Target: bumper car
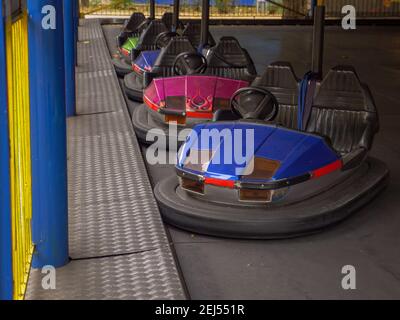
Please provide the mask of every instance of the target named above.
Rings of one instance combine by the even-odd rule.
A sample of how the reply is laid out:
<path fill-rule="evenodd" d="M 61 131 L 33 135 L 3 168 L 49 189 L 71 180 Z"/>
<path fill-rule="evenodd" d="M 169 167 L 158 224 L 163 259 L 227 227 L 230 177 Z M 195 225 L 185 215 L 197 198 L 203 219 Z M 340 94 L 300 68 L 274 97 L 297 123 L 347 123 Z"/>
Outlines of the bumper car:
<path fill-rule="evenodd" d="M 140 53 L 140 54 L 136 60 L 135 60 L 131 69 L 132 72 L 132 70 L 135 72 L 139 74 L 143 74 L 145 71 L 150 72 L 152 69 L 158 57 L 161 52 L 161 49 L 158 50 L 144 51 Z"/>
<path fill-rule="evenodd" d="M 120 33 L 117 37 L 117 44 L 118 52 L 114 55 L 113 59 L 113 63 L 115 66 L 118 75 L 126 74 L 128 69 L 130 58 L 130 53 L 132 49 L 136 45 L 140 35 L 147 26 L 148 26 L 152 19 L 146 19 L 143 13 L 133 13 L 129 20 L 125 23 Z"/>
<path fill-rule="evenodd" d="M 114 56 L 112 61 L 118 75 L 122 77 L 132 71 L 132 63 L 139 55 L 141 51 L 152 50 L 158 49 L 156 42 L 160 34 L 167 34 L 170 32 L 164 21 L 160 20 L 145 20 L 137 29 L 135 32 L 123 33 L 117 39 L 118 48 L 119 52 Z"/>
<path fill-rule="evenodd" d="M 151 19 L 146 19 L 143 13 L 136 12 L 131 15 L 131 17 L 125 23 L 123 26 L 122 30 L 118 36 L 117 35 L 118 51 L 122 53 L 126 51 L 122 48 L 127 40 L 131 37 L 135 35 L 139 35 L 142 30 L 149 24 L 150 20 Z M 129 53 L 127 53 L 127 56 L 129 56 Z"/>
<path fill-rule="evenodd" d="M 268 82 L 268 87 L 260 86 L 240 89 L 232 98 L 230 111 L 238 120 L 225 120 L 222 113 L 218 122 L 209 122 L 195 126 L 180 151 L 176 168 L 177 174 L 162 181 L 155 187 L 155 194 L 166 222 L 180 228 L 193 232 L 216 236 L 257 239 L 288 238 L 316 232 L 341 221 L 372 199 L 384 188 L 388 180 L 389 172 L 384 163 L 368 155 L 373 139 L 379 128 L 377 111 L 369 89 L 361 82 L 353 69 L 348 67 L 337 67 L 331 70 L 322 81 L 318 81 L 312 93 L 312 105 L 309 113 L 294 104 L 295 89 L 299 84 L 288 65 L 277 64 L 272 66 L 269 73 L 259 83 Z M 298 126 L 301 117 L 303 128 Z"/>
<path fill-rule="evenodd" d="M 147 51 L 142 51 L 138 57 L 133 63 L 132 70 L 137 73 L 142 74 L 147 71 L 151 71 L 157 58 L 161 51 L 161 49 L 157 50 Z M 193 47 L 198 48 L 200 47 L 200 42 L 201 26 L 198 21 L 190 21 L 186 26 L 183 31 L 180 35 L 187 37 L 193 46 Z M 166 45 L 174 34 L 173 33 L 161 34 L 156 41 L 156 46 L 161 48 Z M 211 48 L 215 46 L 215 41 L 209 32 L 207 48 Z"/>
<path fill-rule="evenodd" d="M 144 91 L 143 98 L 144 103 L 134 109 L 132 115 L 132 121 L 139 140 L 143 143 L 149 143 L 146 138 L 149 131 L 155 128 L 162 130 L 167 137 L 176 140 L 181 131 L 190 128 L 199 123 L 212 120 L 215 115 L 219 110 L 229 108 L 230 98 L 235 91 L 250 84 L 256 76 L 256 71 L 253 63 L 247 52 L 243 49 L 234 37 L 223 37 L 216 47 L 209 52 L 207 64 L 203 61 L 198 61 L 199 57 L 195 55 L 188 55 L 182 54 L 175 59 L 173 70 L 179 76 L 155 79 Z M 172 122 L 179 125 L 175 133 L 168 132 L 169 126 Z"/>
<path fill-rule="evenodd" d="M 174 75 L 174 68 L 176 57 L 183 53 L 197 56 L 198 54 L 187 37 L 181 37 L 177 36 L 172 38 L 168 44 L 162 49 L 155 62 L 151 70 L 136 70 L 132 72 L 124 77 L 124 91 L 131 100 L 143 102 L 143 90 L 150 84 L 153 79 L 161 77 L 166 77 Z"/>

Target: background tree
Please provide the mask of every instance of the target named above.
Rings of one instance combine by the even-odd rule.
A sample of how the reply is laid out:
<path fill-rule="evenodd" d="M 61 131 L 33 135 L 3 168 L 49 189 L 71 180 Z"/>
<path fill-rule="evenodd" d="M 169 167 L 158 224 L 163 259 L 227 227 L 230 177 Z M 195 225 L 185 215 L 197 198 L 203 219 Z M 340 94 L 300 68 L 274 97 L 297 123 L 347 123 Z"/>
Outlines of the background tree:
<path fill-rule="evenodd" d="M 308 10 L 309 6 L 308 4 L 311 0 L 283 0 L 282 4 L 286 7 L 294 10 L 290 10 L 284 9 L 284 12 L 283 17 L 286 18 L 302 18 L 302 17 L 298 12 L 306 14 L 308 14 Z"/>

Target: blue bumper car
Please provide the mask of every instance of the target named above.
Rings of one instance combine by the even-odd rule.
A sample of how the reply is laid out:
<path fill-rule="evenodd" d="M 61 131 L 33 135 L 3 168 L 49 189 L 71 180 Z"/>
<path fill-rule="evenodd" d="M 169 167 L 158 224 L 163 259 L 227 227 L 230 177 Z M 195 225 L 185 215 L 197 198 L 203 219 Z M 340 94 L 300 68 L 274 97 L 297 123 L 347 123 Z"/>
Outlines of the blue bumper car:
<path fill-rule="evenodd" d="M 155 194 L 166 222 L 192 232 L 225 237 L 246 238 L 287 238 L 316 232 L 341 221 L 374 198 L 387 184 L 389 173 L 385 163 L 368 155 L 379 127 L 377 111 L 369 89 L 362 83 L 352 67 L 337 67 L 331 70 L 322 81 L 318 81 L 308 93 L 298 89 L 298 83 L 289 65 L 275 64 L 258 83 L 269 85 L 242 88 L 231 99 L 231 109 L 217 115 L 218 122 L 209 122 L 195 126 L 180 150 L 176 167 L 177 174 L 162 181 L 155 187 Z M 300 92 L 298 106 L 294 103 L 293 92 Z M 238 120 L 223 120 L 232 118 L 232 114 Z"/>

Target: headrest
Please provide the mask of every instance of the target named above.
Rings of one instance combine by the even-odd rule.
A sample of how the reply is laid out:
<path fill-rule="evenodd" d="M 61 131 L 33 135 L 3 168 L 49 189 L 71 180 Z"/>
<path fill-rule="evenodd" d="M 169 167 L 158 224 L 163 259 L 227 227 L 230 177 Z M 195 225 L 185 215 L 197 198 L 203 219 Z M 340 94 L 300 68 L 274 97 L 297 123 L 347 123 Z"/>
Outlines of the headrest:
<path fill-rule="evenodd" d="M 275 87 L 289 89 L 297 90 L 299 81 L 294 72 L 293 68 L 291 64 L 287 62 L 274 62 L 268 66 L 258 82 L 258 85 L 269 87 Z"/>
<path fill-rule="evenodd" d="M 171 39 L 169 43 L 163 48 L 155 63 L 155 66 L 159 66 L 173 63 L 173 62 L 178 54 L 185 52 L 196 52 L 195 48 L 193 46 L 187 37 L 181 36 L 177 37 L 175 37 Z"/>
<path fill-rule="evenodd" d="M 161 19 L 161 21 L 165 24 L 168 29 L 171 29 L 173 21 L 173 13 L 171 12 L 168 12 L 164 13 Z"/>
<path fill-rule="evenodd" d="M 129 19 L 127 25 L 126 24 L 126 29 L 133 31 L 146 19 L 143 13 L 139 12 L 134 12 Z"/>
<path fill-rule="evenodd" d="M 148 41 L 152 43 L 157 35 L 163 32 L 169 31 L 165 25 L 162 21 L 158 20 L 152 20 L 149 25 L 144 31 L 141 35 L 141 38 L 140 42 L 146 42 Z"/>
<path fill-rule="evenodd" d="M 190 21 L 186 26 L 182 34 L 183 36 L 187 36 L 191 42 L 196 47 L 200 45 L 201 35 L 201 24 L 200 20 L 193 20 L 195 21 Z M 215 45 L 215 41 L 211 33 L 209 31 L 208 39 L 208 43 L 210 47 L 216 46 Z"/>
<path fill-rule="evenodd" d="M 245 51 L 240 45 L 237 39 L 233 37 L 222 37 L 216 47 L 212 51 L 210 55 L 209 62 L 210 67 L 218 66 L 236 67 L 234 66 L 242 67 L 247 66 L 249 63 L 247 55 Z"/>
<path fill-rule="evenodd" d="M 330 108 L 344 110 L 376 112 L 376 108 L 368 87 L 360 82 L 359 78 L 354 68 L 350 66 L 337 66 L 330 70 L 329 72 L 323 80 L 317 87 L 317 91 L 314 100 L 314 105 L 326 108 Z"/>
<path fill-rule="evenodd" d="M 275 95 L 277 99 L 280 104 L 285 104 L 296 105 L 298 101 L 299 80 L 296 76 L 294 72 L 293 68 L 291 64 L 287 62 L 274 62 L 268 66 L 262 76 L 254 81 L 253 85 L 258 86 L 265 87 Z"/>
<path fill-rule="evenodd" d="M 220 54 L 221 55 L 227 55 L 225 54 L 234 55 L 241 55 L 243 54 L 243 50 L 238 41 L 236 38 L 228 36 L 224 37 L 222 37 L 219 42 L 214 51 Z"/>

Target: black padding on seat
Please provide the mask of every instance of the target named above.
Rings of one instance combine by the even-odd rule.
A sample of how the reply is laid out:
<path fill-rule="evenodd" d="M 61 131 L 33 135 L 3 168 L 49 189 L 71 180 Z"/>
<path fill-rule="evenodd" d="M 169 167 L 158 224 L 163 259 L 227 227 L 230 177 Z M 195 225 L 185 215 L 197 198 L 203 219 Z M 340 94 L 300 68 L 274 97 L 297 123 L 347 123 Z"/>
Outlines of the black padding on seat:
<path fill-rule="evenodd" d="M 314 104 L 336 109 L 340 109 L 360 111 L 362 110 L 367 111 L 376 112 L 376 108 L 365 85 L 361 83 L 356 72 L 352 66 L 338 66 L 330 70 L 330 71 L 318 87 L 316 96 L 314 100 Z"/>
<path fill-rule="evenodd" d="M 146 29 L 149 24 L 151 20 L 150 19 L 146 19 L 142 13 L 133 13 L 131 17 L 126 23 L 123 28 L 123 29 L 117 38 L 117 45 L 118 47 L 122 47 L 127 40 L 131 37 L 139 37 L 142 32 Z"/>
<path fill-rule="evenodd" d="M 220 41 L 211 52 L 208 57 L 208 65 L 207 74 L 230 78 L 240 80 L 253 81 L 257 74 L 253 61 L 247 51 L 241 47 L 237 39 L 233 37 L 222 37 Z"/>
<path fill-rule="evenodd" d="M 188 37 L 189 40 L 196 49 L 200 46 L 201 38 L 201 24 L 200 20 L 195 20 L 197 21 L 190 21 L 186 26 L 182 34 L 184 36 Z M 208 47 L 213 47 L 217 44 L 216 43 L 211 33 L 209 31 L 208 40 Z"/>
<path fill-rule="evenodd" d="M 134 12 L 126 23 L 124 27 L 124 31 L 129 32 L 135 32 L 136 30 L 146 19 L 143 13 L 139 12 Z"/>
<path fill-rule="evenodd" d="M 240 119 L 240 117 L 232 112 L 232 110 L 220 109 L 219 109 L 214 113 L 213 118 L 213 120 L 214 122 L 219 121 L 235 121 Z"/>
<path fill-rule="evenodd" d="M 169 31 L 169 30 L 163 22 L 159 20 L 155 20 L 151 21 L 148 27 L 144 30 L 140 36 L 138 44 L 136 50 L 144 51 L 145 50 L 156 50 L 157 48 L 155 42 L 156 39 L 159 34 Z"/>
<path fill-rule="evenodd" d="M 275 62 L 268 66 L 262 75 L 254 80 L 251 86 L 256 86 L 265 88 L 274 94 L 279 104 L 279 108 L 278 113 L 274 121 L 279 124 L 289 128 L 297 128 L 298 97 L 299 91 L 299 81 L 294 72 L 292 65 L 287 62 Z"/>
<path fill-rule="evenodd" d="M 160 54 L 155 62 L 152 72 L 160 76 L 166 77 L 175 75 L 174 74 L 173 66 L 176 58 L 180 53 L 187 52 L 196 52 L 195 48 L 192 45 L 187 37 L 178 36 L 172 39 L 171 40 L 166 47 L 161 50 Z"/>
<path fill-rule="evenodd" d="M 312 132 L 328 137 L 331 141 L 334 149 L 341 154 L 346 154 L 360 148 L 370 149 L 372 145 L 374 136 L 379 131 L 379 124 L 377 112 L 375 104 L 368 87 L 360 82 L 358 75 L 352 67 L 344 66 L 339 66 L 332 69 L 317 87 L 311 114 L 306 130 Z"/>
<path fill-rule="evenodd" d="M 168 30 L 172 30 L 173 20 L 173 16 L 175 15 L 171 12 L 167 12 L 165 13 L 164 13 L 161 19 L 161 20 L 168 29 Z"/>
<path fill-rule="evenodd" d="M 293 68 L 291 64 L 286 62 L 275 62 L 268 66 L 265 71 L 260 77 L 256 78 L 252 85 L 257 86 L 265 87 L 275 95 L 279 103 L 293 105 L 297 105 L 298 101 L 299 85 L 299 80 L 296 76 L 294 72 Z"/>

